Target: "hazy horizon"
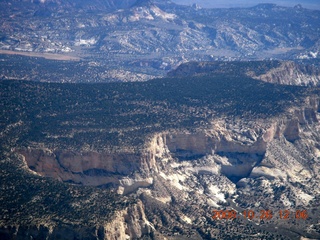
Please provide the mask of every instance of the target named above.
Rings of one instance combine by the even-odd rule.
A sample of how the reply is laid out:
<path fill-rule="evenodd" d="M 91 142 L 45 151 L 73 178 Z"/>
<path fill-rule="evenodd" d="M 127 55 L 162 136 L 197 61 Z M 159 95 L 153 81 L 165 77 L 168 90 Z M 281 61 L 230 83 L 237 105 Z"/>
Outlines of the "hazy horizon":
<path fill-rule="evenodd" d="M 196 3 L 205 8 L 222 8 L 243 7 L 249 7 L 254 6 L 260 3 L 274 3 L 281 6 L 285 6 L 292 7 L 298 4 L 301 4 L 304 8 L 315 9 L 319 9 L 320 11 L 320 1 L 318 0 L 263 0 L 259 1 L 251 0 L 214 0 L 216 1 L 208 0 L 171 0 L 174 2 L 179 4 L 190 5 Z"/>

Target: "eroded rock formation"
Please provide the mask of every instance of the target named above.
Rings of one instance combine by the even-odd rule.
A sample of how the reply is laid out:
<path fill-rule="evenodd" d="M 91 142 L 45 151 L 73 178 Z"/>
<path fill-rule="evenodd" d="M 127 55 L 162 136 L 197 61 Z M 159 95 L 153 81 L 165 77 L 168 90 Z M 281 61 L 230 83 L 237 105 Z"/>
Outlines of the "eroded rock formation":
<path fill-rule="evenodd" d="M 252 76 L 255 78 L 263 81 L 268 82 L 287 85 L 310 86 L 319 86 L 320 82 L 320 70 L 312 66 L 308 66 L 300 65 L 290 61 L 282 62 L 280 66 L 269 70 L 268 72 L 260 75 Z"/>
<path fill-rule="evenodd" d="M 301 64 L 291 61 L 277 61 L 261 62 L 258 61 L 254 62 L 237 62 L 233 63 L 217 62 L 189 62 L 182 64 L 175 69 L 169 72 L 167 76 L 172 77 L 195 76 L 228 74 L 240 76 L 241 75 L 251 77 L 266 82 L 285 85 L 308 86 L 319 86 L 320 82 L 320 72 L 319 68 L 312 65 L 307 65 Z"/>
<path fill-rule="evenodd" d="M 154 227 L 146 218 L 143 205 L 141 201 L 138 202 L 120 211 L 117 211 L 111 220 L 102 225 L 94 227 L 80 226 L 71 226 L 68 224 L 57 224 L 53 226 L 48 226 L 47 224 L 34 226 L 20 226 L 0 227 L 0 238 L 3 240 L 11 240 L 13 235 L 17 239 L 62 239 L 66 240 L 71 239 L 80 239 L 115 240 L 138 239 L 155 231 Z"/>
<path fill-rule="evenodd" d="M 280 229 L 275 231 L 280 234 L 291 226 L 299 226 L 291 232 L 283 234 L 292 239 L 298 239 L 302 236 L 314 238 L 320 237 L 317 231 L 319 211 L 318 204 L 320 191 L 319 186 L 320 157 L 319 96 L 311 96 L 305 99 L 305 104 L 289 108 L 283 114 L 266 119 L 243 120 L 239 118 L 226 118 L 212 119 L 209 126 L 190 130 L 170 130 L 157 133 L 149 137 L 140 152 L 119 152 L 115 153 L 94 151 L 75 151 L 41 148 L 15 148 L 16 152 L 23 156 L 25 163 L 33 173 L 76 184 L 106 187 L 123 196 L 135 196 L 139 201 L 124 209 L 116 211 L 114 218 L 102 226 L 97 226 L 94 231 L 98 239 L 121 239 L 157 236 L 162 239 L 176 233 L 182 236 L 193 236 L 193 239 L 210 238 L 224 238 L 224 234 L 218 231 L 219 227 L 226 229 L 226 222 L 214 222 L 216 228 L 212 228 L 212 210 L 230 206 L 240 212 L 250 208 L 258 212 L 262 209 L 270 209 L 276 213 L 281 209 L 308 209 L 309 218 L 298 223 L 298 219 L 291 219 L 292 223 L 276 218 L 264 223 L 258 219 L 249 223 L 246 219 L 236 223 L 240 226 L 250 226 L 260 232 L 265 226 Z M 12 231 L 5 228 L 4 233 Z M 265 235 L 270 236 L 270 232 Z"/>
<path fill-rule="evenodd" d="M 17 152 L 23 155 L 29 168 L 41 175 L 58 179 L 62 181 L 86 185 L 100 186 L 110 184 L 116 186 L 128 187 L 134 185 L 147 187 L 153 183 L 149 178 L 159 173 L 164 165 L 158 160 L 166 158 L 191 161 L 210 155 L 217 156 L 216 162 L 221 166 L 221 172 L 227 176 L 239 178 L 249 176 L 253 168 L 258 166 L 265 156 L 269 145 L 275 140 L 284 139 L 292 143 L 301 138 L 300 133 L 302 128 L 309 124 L 318 124 L 317 113 L 319 105 L 315 98 L 308 98 L 306 106 L 302 109 L 293 108 L 288 111 L 287 116 L 272 120 L 258 120 L 248 125 L 238 121 L 232 122 L 221 119 L 213 121 L 211 127 L 194 131 L 196 132 L 182 131 L 165 132 L 157 134 L 146 144 L 146 148 L 140 153 L 111 153 L 86 151 L 88 152 L 73 152 L 64 150 L 34 149 L 18 149 Z M 134 180 L 125 180 L 129 177 L 135 176 Z M 255 170 L 255 178 L 259 174 Z"/>

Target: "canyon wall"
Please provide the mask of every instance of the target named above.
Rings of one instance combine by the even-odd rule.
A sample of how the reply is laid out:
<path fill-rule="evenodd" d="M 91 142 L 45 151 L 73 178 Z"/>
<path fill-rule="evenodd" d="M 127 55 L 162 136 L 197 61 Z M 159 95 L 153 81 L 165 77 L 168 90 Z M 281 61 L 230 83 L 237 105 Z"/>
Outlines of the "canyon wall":
<path fill-rule="evenodd" d="M 319 99 L 315 97 L 306 98 L 306 105 L 300 108 L 294 107 L 288 110 L 286 114 L 281 117 L 270 120 L 257 120 L 245 125 L 241 120 L 233 122 L 227 122 L 222 119 L 212 121 L 210 128 L 199 129 L 194 132 L 186 131 L 172 131 L 155 134 L 139 153 L 112 153 L 87 151 L 77 152 L 73 151 L 26 148 L 16 150 L 23 156 L 30 169 L 38 174 L 71 183 L 96 186 L 105 186 L 121 187 L 120 192 L 131 192 L 140 187 L 149 187 L 152 183 L 152 176 L 158 173 L 165 165 L 161 159 L 175 158 L 180 161 L 187 160 L 195 160 L 207 155 L 215 155 L 220 158 L 216 160 L 222 167 L 222 171 L 225 175 L 239 179 L 250 175 L 252 169 L 260 163 L 265 156 L 269 143 L 276 139 L 284 138 L 291 143 L 300 138 L 301 127 L 318 122 L 317 115 L 319 108 Z"/>
<path fill-rule="evenodd" d="M 266 82 L 284 85 L 309 86 L 320 86 L 320 72 L 319 68 L 312 65 L 307 65 L 301 64 L 291 61 L 270 61 L 268 66 L 257 62 L 257 65 L 250 65 L 249 62 L 245 62 L 234 64 L 232 62 L 227 64 L 222 62 L 189 62 L 182 64 L 177 68 L 168 73 L 168 77 L 181 77 L 186 76 L 219 75 L 226 73 L 236 75 L 242 74 L 249 77 Z M 240 64 L 241 68 L 238 68 Z"/>
<path fill-rule="evenodd" d="M 312 66 L 300 65 L 290 61 L 282 62 L 280 66 L 270 70 L 266 73 L 256 76 L 252 76 L 253 78 L 272 83 L 288 85 L 307 86 L 319 86 L 320 82 L 320 70 Z"/>
<path fill-rule="evenodd" d="M 95 239 L 136 239 L 146 236 L 161 236 L 161 228 L 174 230 L 173 227 L 189 231 L 191 226 L 200 226 L 198 220 L 209 214 L 208 218 L 211 218 L 209 210 L 230 204 L 230 197 L 239 208 L 245 209 L 249 206 L 263 208 L 269 207 L 276 211 L 285 207 L 297 207 L 312 208 L 312 204 L 316 199 L 316 194 L 319 190 L 317 173 L 320 169 L 320 149 L 318 141 L 320 134 L 319 119 L 319 96 L 307 97 L 303 105 L 290 108 L 283 115 L 267 119 L 256 119 L 244 122 L 240 119 L 213 119 L 209 127 L 196 129 L 192 131 L 182 130 L 160 132 L 150 137 L 140 152 L 106 153 L 108 152 L 53 150 L 42 148 L 21 148 L 16 150 L 23 158 L 30 171 L 36 174 L 76 184 L 111 188 L 120 195 L 134 195 L 138 201 L 124 209 L 115 211 L 111 220 L 88 229 L 77 229 L 62 225 L 57 225 L 50 229 L 44 226 L 24 228 L 17 226 L 0 229 L 0 236 L 25 235 L 32 236 L 36 239 L 42 236 L 52 239 L 63 236 L 70 238 L 91 236 Z M 287 223 L 283 221 L 274 224 L 279 227 Z M 212 225 L 208 224 L 208 229 L 212 229 Z M 310 220 L 310 226 L 315 223 Z"/>

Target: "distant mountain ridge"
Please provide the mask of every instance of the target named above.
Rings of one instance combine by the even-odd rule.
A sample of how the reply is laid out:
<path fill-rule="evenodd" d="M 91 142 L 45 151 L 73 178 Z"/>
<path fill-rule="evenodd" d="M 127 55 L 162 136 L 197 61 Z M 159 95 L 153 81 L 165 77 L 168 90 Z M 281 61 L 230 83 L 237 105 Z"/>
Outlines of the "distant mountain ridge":
<path fill-rule="evenodd" d="M 41 7 L 48 7 L 55 8 L 59 6 L 70 7 L 74 7 L 72 8 L 79 7 L 87 8 L 93 7 L 97 10 L 100 6 L 100 10 L 109 9 L 126 8 L 132 6 L 135 2 L 136 4 L 137 0 L 125 0 L 121 1 L 111 0 L 93 0 L 89 1 L 83 0 L 30 0 L 7 0 L 4 2 L 13 3 L 17 3 L 22 2 L 29 3 L 29 5 L 37 5 Z"/>
<path fill-rule="evenodd" d="M 320 59 L 320 52 L 320 11 L 306 9 L 301 7 L 289 8 L 271 4 L 262 4 L 249 8 L 219 9 L 204 9 L 188 6 L 177 5 L 169 1 L 128 0 L 119 2 L 113 0 L 75 1 L 50 0 L 42 2 L 16 1 L 0 1 L 1 26 L 0 43 L 0 50 L 56 53 L 74 56 L 81 58 L 83 67 L 90 63 L 101 66 L 105 69 L 99 81 L 119 80 L 126 81 L 145 80 L 166 75 L 167 71 L 172 70 L 182 63 L 191 61 L 246 60 L 283 59 L 287 60 L 308 59 Z M 90 82 L 90 79 L 79 79 L 79 81 Z"/>
<path fill-rule="evenodd" d="M 197 4 L 201 7 L 206 8 L 216 8 L 245 7 L 249 7 L 253 6 L 257 4 L 257 1 L 253 0 L 239 1 L 212 1 L 212 2 L 204 0 L 171 0 L 174 2 L 178 4 L 191 5 L 195 2 Z M 277 4 L 286 6 L 291 7 L 299 5 L 301 5 L 306 8 L 313 9 L 320 9 L 319 1 L 315 0 L 305 0 L 301 1 L 297 0 L 290 0 L 292 1 L 287 0 L 283 1 L 279 0 L 270 0 L 267 2 L 272 2 L 273 4 Z"/>

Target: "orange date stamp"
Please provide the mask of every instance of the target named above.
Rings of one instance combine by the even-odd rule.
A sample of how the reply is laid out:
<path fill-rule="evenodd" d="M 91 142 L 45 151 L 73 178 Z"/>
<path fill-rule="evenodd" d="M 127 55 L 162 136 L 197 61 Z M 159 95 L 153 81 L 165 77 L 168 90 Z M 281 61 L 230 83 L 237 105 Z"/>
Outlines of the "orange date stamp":
<path fill-rule="evenodd" d="M 270 220 L 275 217 L 279 219 L 287 220 L 292 219 L 298 219 L 305 220 L 309 217 L 308 216 L 307 210 L 298 210 L 294 211 L 286 210 L 279 210 L 279 211 L 275 213 L 270 210 L 261 210 L 259 211 L 247 210 L 240 212 L 238 212 L 234 210 L 213 210 L 212 214 L 213 212 L 212 218 L 216 220 L 221 219 L 231 220 L 236 219 L 243 218 L 251 220 L 255 219 L 266 220 Z"/>

